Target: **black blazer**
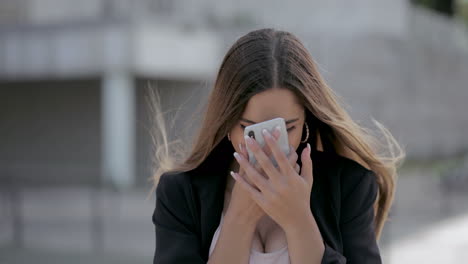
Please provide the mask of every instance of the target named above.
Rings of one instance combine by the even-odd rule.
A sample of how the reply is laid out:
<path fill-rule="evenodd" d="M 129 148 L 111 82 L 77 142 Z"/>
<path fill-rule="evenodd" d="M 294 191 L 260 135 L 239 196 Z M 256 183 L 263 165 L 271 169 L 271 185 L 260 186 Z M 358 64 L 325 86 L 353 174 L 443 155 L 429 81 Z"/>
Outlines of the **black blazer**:
<path fill-rule="evenodd" d="M 153 263 L 157 264 L 190 263 L 207 263 L 209 249 L 213 235 L 219 224 L 223 208 L 226 179 L 229 175 L 228 168 L 233 156 L 234 149 L 229 141 L 225 137 L 214 149 L 201 165 L 195 169 L 185 172 L 168 172 L 163 174 L 156 189 L 156 204 L 152 219 L 155 226 L 156 245 Z M 317 151 L 314 144 L 312 153 L 314 182 L 311 192 L 310 207 L 319 228 L 325 244 L 325 250 L 322 263 L 382 263 L 381 258 L 375 235 L 373 204 L 377 196 L 378 186 L 374 172 L 369 170 L 352 160 L 338 155 L 332 151 Z M 302 143 L 297 152 L 301 153 L 304 147 Z"/>

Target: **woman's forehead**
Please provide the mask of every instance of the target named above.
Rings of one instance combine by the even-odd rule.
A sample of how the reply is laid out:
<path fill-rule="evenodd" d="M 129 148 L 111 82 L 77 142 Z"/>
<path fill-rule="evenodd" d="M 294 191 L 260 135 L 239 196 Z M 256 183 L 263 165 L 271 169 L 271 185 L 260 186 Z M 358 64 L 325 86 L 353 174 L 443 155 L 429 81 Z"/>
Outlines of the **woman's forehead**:
<path fill-rule="evenodd" d="M 288 119 L 301 118 L 303 114 L 304 110 L 303 106 L 299 104 L 295 94 L 287 89 L 270 89 L 257 94 L 250 98 L 245 109 L 242 117 L 255 122 L 260 122 L 277 117 L 282 117 L 288 120 Z"/>

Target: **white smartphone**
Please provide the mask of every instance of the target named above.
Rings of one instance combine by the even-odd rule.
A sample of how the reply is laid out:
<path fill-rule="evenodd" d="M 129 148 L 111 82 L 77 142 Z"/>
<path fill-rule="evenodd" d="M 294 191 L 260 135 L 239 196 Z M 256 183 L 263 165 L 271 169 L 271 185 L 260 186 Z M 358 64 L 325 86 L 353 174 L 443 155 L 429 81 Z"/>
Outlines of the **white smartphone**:
<path fill-rule="evenodd" d="M 277 143 L 282 151 L 285 155 L 289 155 L 290 148 L 289 145 L 288 135 L 284 118 L 278 117 L 280 118 L 276 118 L 251 125 L 244 127 L 244 136 L 253 137 L 259 144 L 263 148 L 266 143 L 263 137 L 262 129 L 267 129 L 271 134 L 277 125 L 280 127 L 280 131 L 281 133 Z M 250 147 L 246 144 L 247 149 L 250 163 L 253 164 L 257 162 L 253 153 L 249 148 Z M 273 154 L 269 157 L 276 168 L 278 166 Z"/>

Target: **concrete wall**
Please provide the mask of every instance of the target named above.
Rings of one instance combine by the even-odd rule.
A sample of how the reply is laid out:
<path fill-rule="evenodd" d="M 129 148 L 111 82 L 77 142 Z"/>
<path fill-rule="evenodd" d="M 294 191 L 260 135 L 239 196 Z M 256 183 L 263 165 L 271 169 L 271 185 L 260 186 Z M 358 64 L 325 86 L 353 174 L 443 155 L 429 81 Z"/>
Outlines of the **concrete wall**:
<path fill-rule="evenodd" d="M 101 142 L 101 104 L 100 80 L 73 80 L 0 83 L 0 182 L 13 180 L 24 185 L 58 184 L 63 185 L 96 185 L 100 182 Z M 136 82 L 136 115 L 134 119 L 136 131 L 135 141 L 136 145 L 136 160 L 135 183 L 140 186 L 147 186 L 152 170 L 153 147 L 151 137 L 153 132 L 151 125 L 152 115 L 148 103 L 148 89 L 152 88 L 160 90 L 162 107 L 168 114 L 168 124 L 174 121 L 175 109 L 180 106 L 173 132 L 168 134 L 172 139 L 177 135 L 184 136 L 184 133 L 191 133 L 184 127 L 190 122 L 199 123 L 192 119 L 193 111 L 206 97 L 208 91 L 206 82 L 159 80 L 150 81 L 139 79 Z"/>
<path fill-rule="evenodd" d="M 11 177 L 18 183 L 35 185 L 48 183 L 53 184 L 94 184 L 99 180 L 100 166 L 100 96 L 98 80 L 70 80 L 66 81 L 22 82 L 1 83 L 0 95 L 0 170 L 1 180 Z"/>

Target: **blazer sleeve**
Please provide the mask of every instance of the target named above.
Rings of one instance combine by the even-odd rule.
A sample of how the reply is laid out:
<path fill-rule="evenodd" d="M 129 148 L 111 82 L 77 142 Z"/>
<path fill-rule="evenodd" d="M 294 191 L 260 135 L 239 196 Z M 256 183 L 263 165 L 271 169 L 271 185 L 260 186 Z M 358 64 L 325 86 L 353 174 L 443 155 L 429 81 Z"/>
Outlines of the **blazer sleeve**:
<path fill-rule="evenodd" d="M 200 254 L 201 250 L 200 242 L 196 232 L 194 222 L 189 209 L 188 199 L 187 195 L 185 195 L 187 188 L 180 179 L 180 175 L 162 174 L 156 189 L 156 202 L 152 220 L 155 227 L 155 236 L 156 244 L 153 264 L 194 263 L 207 263 Z"/>
<path fill-rule="evenodd" d="M 343 246 L 343 254 L 330 247 L 325 241 L 325 249 L 322 263 L 335 264 L 353 263 L 366 264 L 382 263 L 379 249 L 377 243 L 375 234 L 374 211 L 373 205 L 377 196 L 378 186 L 376 176 L 374 172 L 366 169 L 361 175 L 352 172 L 347 178 L 350 179 L 343 183 L 349 186 L 347 191 L 343 193 L 341 209 L 340 224 Z"/>

